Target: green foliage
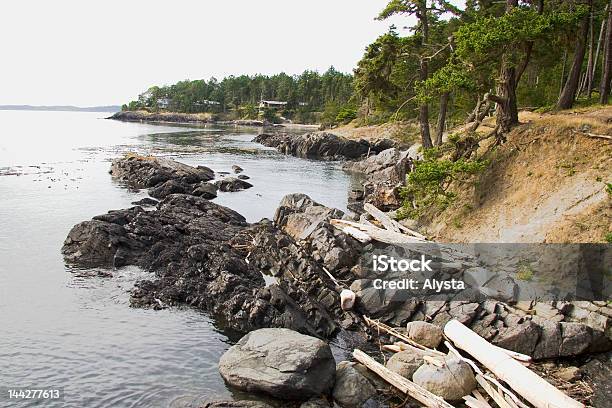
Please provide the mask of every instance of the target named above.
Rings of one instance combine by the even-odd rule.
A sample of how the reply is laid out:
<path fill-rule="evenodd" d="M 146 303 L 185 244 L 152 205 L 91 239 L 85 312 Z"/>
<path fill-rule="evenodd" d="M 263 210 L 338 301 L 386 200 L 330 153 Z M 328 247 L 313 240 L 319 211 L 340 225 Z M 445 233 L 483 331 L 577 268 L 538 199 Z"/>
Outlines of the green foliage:
<path fill-rule="evenodd" d="M 339 111 L 335 119 L 337 123 L 346 124 L 350 122 L 356 118 L 357 116 L 357 111 L 355 108 L 348 106 L 343 106 Z"/>
<path fill-rule="evenodd" d="M 612 183 L 606 183 L 606 191 L 611 198 L 612 196 Z"/>
<path fill-rule="evenodd" d="M 612 232 L 609 232 L 605 234 L 604 239 L 606 242 L 611 243 L 612 243 Z"/>
<path fill-rule="evenodd" d="M 254 114 L 252 107 L 258 105 L 261 100 L 275 100 L 287 102 L 287 111 L 282 113 L 295 118 L 306 117 L 316 117 L 313 113 L 322 111 L 326 103 L 333 102 L 343 106 L 353 97 L 353 75 L 342 73 L 332 67 L 322 74 L 308 70 L 299 75 L 290 76 L 284 73 L 270 76 L 262 75 L 253 75 L 229 76 L 220 81 L 213 77 L 208 80 L 185 80 L 169 86 L 153 86 L 139 96 L 137 101 L 132 101 L 127 105 L 130 110 L 146 108 L 157 109 L 159 100 L 166 99 L 170 102 L 169 110 L 188 113 L 201 112 L 222 112 L 235 111 L 237 116 L 251 118 Z"/>
<path fill-rule="evenodd" d="M 488 161 L 461 159 L 454 161 L 441 157 L 442 151 L 438 148 L 425 150 L 423 160 L 415 163 L 415 169 L 408 175 L 406 185 L 401 191 L 401 195 L 405 202 L 400 212 L 400 217 L 417 217 L 423 214 L 424 210 L 442 211 L 455 199 L 455 194 L 449 190 L 451 183 L 460 184 L 468 180 L 471 176 L 484 170 L 488 166 Z"/>
<path fill-rule="evenodd" d="M 258 109 L 256 105 L 252 104 L 246 104 L 238 107 L 238 112 L 240 119 L 256 119 L 258 116 Z"/>
<path fill-rule="evenodd" d="M 280 123 L 280 119 L 276 111 L 273 109 L 266 108 L 265 110 L 264 108 L 262 115 L 261 115 L 264 120 L 269 122 L 272 123 Z"/>

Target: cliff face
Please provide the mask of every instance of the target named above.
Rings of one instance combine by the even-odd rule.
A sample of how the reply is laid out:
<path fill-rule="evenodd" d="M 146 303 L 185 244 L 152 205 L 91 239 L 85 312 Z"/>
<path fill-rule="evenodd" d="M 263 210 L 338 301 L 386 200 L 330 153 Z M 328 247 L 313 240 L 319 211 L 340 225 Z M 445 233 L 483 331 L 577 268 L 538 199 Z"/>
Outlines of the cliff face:
<path fill-rule="evenodd" d="M 612 107 L 582 112 L 566 112 L 544 115 L 524 113 L 521 119 L 525 123 L 508 134 L 508 141 L 497 149 L 492 157 L 490 166 L 481 174 L 474 187 L 460 191 L 454 205 L 439 216 L 430 224 L 429 231 L 441 241 L 478 242 L 604 242 L 607 234 L 612 233 L 612 195 L 608 192 L 607 183 L 612 183 L 612 144 L 610 140 L 592 135 L 612 135 Z"/>

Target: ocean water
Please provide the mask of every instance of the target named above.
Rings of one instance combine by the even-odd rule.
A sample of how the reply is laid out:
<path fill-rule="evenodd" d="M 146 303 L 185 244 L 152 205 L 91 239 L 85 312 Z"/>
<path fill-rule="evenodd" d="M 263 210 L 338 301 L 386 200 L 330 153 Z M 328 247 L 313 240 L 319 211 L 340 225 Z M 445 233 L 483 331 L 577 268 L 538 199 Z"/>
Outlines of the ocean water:
<path fill-rule="evenodd" d="M 0 396 L 0 406 L 115 407 L 170 407 L 189 406 L 205 398 L 230 396 L 232 391 L 227 389 L 217 371 L 218 358 L 240 335 L 222 330 L 207 314 L 184 307 L 159 311 L 129 308 L 129 292 L 135 280 L 150 275 L 134 267 L 111 270 L 73 270 L 65 266 L 60 251 L 64 239 L 74 224 L 110 210 L 129 207 L 131 202 L 146 196 L 146 191 L 129 191 L 112 180 L 108 172 L 111 160 L 127 152 L 167 156 L 192 165 L 206 165 L 217 171 L 230 171 L 233 163 L 243 167 L 254 187 L 246 191 L 220 194 L 215 201 L 242 213 L 250 222 L 272 217 L 280 199 L 288 193 L 301 192 L 326 205 L 346 209 L 347 192 L 356 181 L 341 170 L 338 163 L 309 161 L 285 156 L 251 141 L 258 129 L 180 126 L 119 122 L 105 119 L 106 113 L 0 111 L 0 387 L 27 387 L 63 390 L 63 401 L 10 401 Z"/>

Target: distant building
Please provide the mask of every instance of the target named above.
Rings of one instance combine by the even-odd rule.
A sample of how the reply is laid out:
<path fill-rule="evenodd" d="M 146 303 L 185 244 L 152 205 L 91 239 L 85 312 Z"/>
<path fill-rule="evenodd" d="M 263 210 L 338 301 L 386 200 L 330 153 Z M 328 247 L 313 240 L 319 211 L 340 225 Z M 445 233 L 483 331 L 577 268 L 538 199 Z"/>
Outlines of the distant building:
<path fill-rule="evenodd" d="M 262 100 L 259 105 L 259 109 L 262 110 L 267 108 L 274 109 L 282 109 L 286 107 L 287 103 L 288 102 L 280 101 L 272 101 Z"/>
<path fill-rule="evenodd" d="M 158 108 L 163 109 L 167 109 L 169 108 L 171 103 L 171 99 L 167 98 L 161 98 L 157 99 L 157 104 Z"/>

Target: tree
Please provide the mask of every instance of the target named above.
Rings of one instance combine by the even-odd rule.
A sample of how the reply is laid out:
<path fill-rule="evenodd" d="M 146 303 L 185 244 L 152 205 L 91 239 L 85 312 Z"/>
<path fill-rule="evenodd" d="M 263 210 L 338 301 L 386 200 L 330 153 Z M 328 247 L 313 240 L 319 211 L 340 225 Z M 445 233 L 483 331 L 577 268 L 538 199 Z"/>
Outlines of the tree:
<path fill-rule="evenodd" d="M 608 102 L 610 91 L 610 83 L 612 79 L 612 0 L 611 0 L 607 7 L 607 21 L 606 36 L 603 61 L 604 61 L 604 68 L 602 74 L 600 86 L 600 104 L 607 104 Z"/>
<path fill-rule="evenodd" d="M 589 13 L 583 16 L 576 38 L 576 43 L 572 65 L 567 80 L 557 103 L 557 109 L 568 109 L 572 107 L 578 90 L 581 72 L 585 54 L 589 30 L 589 17 L 592 10 L 593 0 L 588 0 Z"/>
<path fill-rule="evenodd" d="M 446 1 L 442 0 L 433 0 L 430 4 L 425 0 L 391 0 L 386 7 L 381 13 L 378 18 L 382 20 L 386 19 L 393 15 L 402 14 L 417 17 L 418 24 L 412 28 L 420 39 L 419 74 L 419 80 L 424 83 L 429 77 L 429 59 L 427 54 L 430 50 L 429 38 L 430 30 L 430 21 L 437 18 L 439 15 L 450 12 L 459 12 L 457 8 Z M 423 147 L 427 149 L 433 147 L 430 134 L 429 117 L 429 105 L 427 101 L 422 101 L 419 105 L 419 122 L 421 138 Z"/>

